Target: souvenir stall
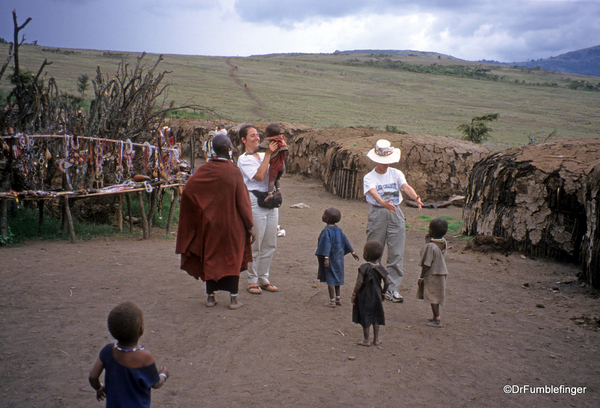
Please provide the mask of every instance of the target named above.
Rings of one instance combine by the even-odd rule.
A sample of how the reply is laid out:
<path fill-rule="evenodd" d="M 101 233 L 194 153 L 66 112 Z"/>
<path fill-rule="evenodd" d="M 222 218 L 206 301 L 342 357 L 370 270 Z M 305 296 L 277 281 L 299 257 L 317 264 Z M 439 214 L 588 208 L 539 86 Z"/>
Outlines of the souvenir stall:
<path fill-rule="evenodd" d="M 123 222 L 122 209 L 124 197 L 128 204 L 129 226 L 132 231 L 130 194 L 136 194 L 140 207 L 143 235 L 145 239 L 149 237 L 150 225 L 155 211 L 160 214 L 164 195 L 169 189 L 173 195 L 166 229 L 169 234 L 174 211 L 182 188 L 189 175 L 189 166 L 180 157 L 181 148 L 169 128 L 165 127 L 158 131 L 153 143 L 147 142 L 142 144 L 119 140 L 67 135 L 34 135 L 18 134 L 10 136 L 0 136 L 0 172 L 1 176 L 0 199 L 4 205 L 11 201 L 18 202 L 32 200 L 38 201 L 41 225 L 43 221 L 43 200 L 62 199 L 63 226 L 67 224 L 72 243 L 76 240 L 69 201 L 104 195 L 118 195 L 119 200 L 118 223 L 121 231 Z M 144 192 L 148 195 L 149 213 L 144 210 L 143 199 Z"/>

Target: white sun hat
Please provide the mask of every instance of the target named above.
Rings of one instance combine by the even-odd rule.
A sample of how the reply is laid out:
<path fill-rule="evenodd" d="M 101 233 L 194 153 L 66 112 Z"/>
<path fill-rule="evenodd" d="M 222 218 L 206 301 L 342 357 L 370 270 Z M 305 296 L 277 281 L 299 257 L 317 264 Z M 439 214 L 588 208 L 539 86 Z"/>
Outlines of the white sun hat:
<path fill-rule="evenodd" d="M 400 149 L 392 147 L 389 141 L 384 139 L 381 139 L 376 142 L 375 148 L 370 150 L 367 155 L 371 160 L 377 163 L 384 164 L 388 164 L 395 163 L 399 162 L 401 155 Z"/>

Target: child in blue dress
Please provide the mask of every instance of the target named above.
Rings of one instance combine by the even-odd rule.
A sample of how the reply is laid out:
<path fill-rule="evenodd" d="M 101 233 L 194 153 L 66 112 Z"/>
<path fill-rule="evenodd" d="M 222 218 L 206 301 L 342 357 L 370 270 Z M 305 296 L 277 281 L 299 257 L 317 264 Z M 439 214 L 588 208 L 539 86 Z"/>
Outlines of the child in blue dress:
<path fill-rule="evenodd" d="M 385 268 L 378 262 L 383 252 L 383 244 L 376 240 L 372 240 L 365 243 L 363 257 L 367 262 L 359 267 L 358 271 L 357 280 L 352 295 L 352 302 L 353 306 L 352 317 L 353 322 L 359 324 L 363 327 L 363 331 L 364 337 L 362 341 L 356 344 L 367 347 L 371 346 L 370 338 L 370 327 L 373 326 L 373 343 L 376 347 L 381 344 L 379 333 L 379 325 L 385 325 L 385 316 L 382 302 L 384 298 L 391 281 Z"/>
<path fill-rule="evenodd" d="M 350 252 L 356 261 L 360 259 L 354 251 L 347 238 L 340 228 L 336 225 L 341 219 L 341 214 L 338 209 L 331 207 L 325 210 L 321 220 L 328 225 L 322 231 L 318 239 L 318 246 L 315 254 L 318 258 L 319 266 L 317 278 L 322 282 L 327 282 L 330 300 L 327 306 L 334 308 L 341 305 L 340 286 L 344 284 L 344 256 Z"/>
<path fill-rule="evenodd" d="M 164 366 L 158 371 L 152 354 L 137 343 L 144 332 L 143 314 L 140 308 L 132 302 L 125 302 L 118 305 L 108 314 L 108 330 L 117 342 L 108 344 L 102 349 L 98 358 L 89 375 L 89 383 L 96 391 L 96 396 L 98 401 L 106 400 L 106 408 L 126 407 L 131 408 L 149 408 L 151 401 L 151 388 L 158 389 L 165 383 L 169 375 L 168 371 Z M 104 369 L 105 386 L 100 381 L 100 375 Z"/>

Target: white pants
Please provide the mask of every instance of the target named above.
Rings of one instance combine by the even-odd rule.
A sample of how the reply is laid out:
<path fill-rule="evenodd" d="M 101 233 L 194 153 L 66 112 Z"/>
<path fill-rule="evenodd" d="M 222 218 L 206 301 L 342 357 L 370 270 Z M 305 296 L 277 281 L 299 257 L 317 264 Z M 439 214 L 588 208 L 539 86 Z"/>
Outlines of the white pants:
<path fill-rule="evenodd" d="M 252 205 L 252 209 L 254 225 L 253 229 L 255 236 L 255 241 L 252 245 L 252 256 L 253 260 L 248 266 L 247 276 L 248 284 L 257 284 L 261 285 L 269 283 L 269 273 L 271 261 L 276 248 L 277 240 L 278 212 L 278 208 L 272 209 L 263 208 L 258 206 L 256 197 L 251 193 L 249 193 Z"/>
<path fill-rule="evenodd" d="M 405 216 L 397 205 L 396 212 L 392 213 L 383 207 L 371 206 L 368 216 L 367 231 L 367 240 L 375 240 L 380 242 L 385 247 L 387 243 L 387 262 L 386 264 L 391 283 L 388 289 L 391 291 L 395 291 L 399 289 L 403 276 L 403 260 L 405 241 Z"/>

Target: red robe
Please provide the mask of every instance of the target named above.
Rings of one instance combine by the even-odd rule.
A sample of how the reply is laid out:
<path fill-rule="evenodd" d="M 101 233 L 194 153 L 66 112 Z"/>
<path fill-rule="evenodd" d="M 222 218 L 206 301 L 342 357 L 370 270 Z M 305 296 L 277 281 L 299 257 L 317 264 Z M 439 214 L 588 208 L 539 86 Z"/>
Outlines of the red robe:
<path fill-rule="evenodd" d="M 253 227 L 252 209 L 248 191 L 240 171 L 231 161 L 222 159 L 211 159 L 200 167 L 186 183 L 182 193 L 176 245 L 176 253 L 181 255 L 181 268 L 197 279 L 217 281 L 226 276 L 239 276 L 240 272 L 246 270 L 248 262 L 252 261 L 251 245 L 247 230 Z"/>

